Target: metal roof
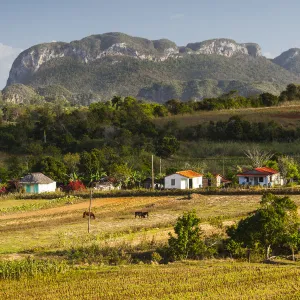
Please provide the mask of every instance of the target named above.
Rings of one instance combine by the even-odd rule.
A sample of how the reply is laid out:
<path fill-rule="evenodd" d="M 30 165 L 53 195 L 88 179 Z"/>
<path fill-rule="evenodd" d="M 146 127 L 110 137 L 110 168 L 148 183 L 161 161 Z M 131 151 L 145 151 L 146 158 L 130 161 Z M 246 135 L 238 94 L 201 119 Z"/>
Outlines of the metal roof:
<path fill-rule="evenodd" d="M 245 171 L 242 173 L 236 175 L 239 176 L 266 176 L 280 173 L 278 171 L 271 168 L 265 167 L 260 167 L 250 170 Z"/>
<path fill-rule="evenodd" d="M 55 182 L 55 181 L 46 176 L 42 173 L 32 173 L 23 177 L 20 181 L 20 183 L 27 184 L 49 184 Z"/>

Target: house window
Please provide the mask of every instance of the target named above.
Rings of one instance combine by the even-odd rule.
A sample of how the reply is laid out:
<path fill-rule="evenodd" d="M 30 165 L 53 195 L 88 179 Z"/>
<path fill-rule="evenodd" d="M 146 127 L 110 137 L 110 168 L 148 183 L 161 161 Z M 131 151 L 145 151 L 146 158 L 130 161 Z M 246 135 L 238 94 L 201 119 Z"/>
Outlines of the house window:
<path fill-rule="evenodd" d="M 248 181 L 249 183 L 249 177 L 245 177 L 247 183 Z"/>
<path fill-rule="evenodd" d="M 174 186 L 175 186 L 175 179 L 171 179 L 171 185 Z"/>
<path fill-rule="evenodd" d="M 259 177 L 259 182 L 262 182 L 260 183 L 264 182 L 264 178 L 263 177 Z"/>

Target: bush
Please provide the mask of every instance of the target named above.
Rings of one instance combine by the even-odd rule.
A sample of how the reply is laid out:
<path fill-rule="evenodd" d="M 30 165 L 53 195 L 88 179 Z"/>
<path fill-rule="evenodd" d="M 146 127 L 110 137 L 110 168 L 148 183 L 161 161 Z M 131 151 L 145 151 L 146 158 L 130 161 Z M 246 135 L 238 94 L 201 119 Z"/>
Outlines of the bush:
<path fill-rule="evenodd" d="M 99 263 L 109 265 L 117 265 L 126 264 L 131 262 L 131 255 L 126 253 L 126 247 L 113 248 L 111 247 L 100 247 L 99 245 L 93 244 L 93 245 L 86 247 L 73 248 L 67 251 L 67 258 L 74 263 L 87 263 L 91 264 L 94 263 Z"/>
<path fill-rule="evenodd" d="M 199 227 L 200 219 L 196 215 L 195 211 L 191 211 L 183 214 L 182 216 L 177 219 L 177 222 L 174 227 L 174 230 L 177 236 L 178 237 L 174 237 L 170 232 L 169 235 L 170 237 L 168 241 L 169 245 L 169 254 L 171 260 L 176 260 L 192 258 L 193 259 L 199 258 L 203 258 L 206 248 L 205 243 L 201 239 L 202 232 Z"/>
<path fill-rule="evenodd" d="M 73 180 L 75 181 L 70 181 L 68 185 L 66 186 L 65 190 L 68 191 L 81 191 L 86 189 L 85 185 L 81 182 L 83 181 L 77 180 Z"/>

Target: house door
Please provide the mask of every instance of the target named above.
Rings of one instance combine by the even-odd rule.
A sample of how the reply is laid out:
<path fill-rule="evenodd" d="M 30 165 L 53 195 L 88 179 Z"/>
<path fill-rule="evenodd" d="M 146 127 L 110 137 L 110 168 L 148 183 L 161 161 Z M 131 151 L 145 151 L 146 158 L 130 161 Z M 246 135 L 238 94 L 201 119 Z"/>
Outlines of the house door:
<path fill-rule="evenodd" d="M 189 179 L 189 189 L 193 189 L 193 180 L 191 179 Z"/>
<path fill-rule="evenodd" d="M 258 177 L 254 177 L 254 185 L 258 185 Z"/>

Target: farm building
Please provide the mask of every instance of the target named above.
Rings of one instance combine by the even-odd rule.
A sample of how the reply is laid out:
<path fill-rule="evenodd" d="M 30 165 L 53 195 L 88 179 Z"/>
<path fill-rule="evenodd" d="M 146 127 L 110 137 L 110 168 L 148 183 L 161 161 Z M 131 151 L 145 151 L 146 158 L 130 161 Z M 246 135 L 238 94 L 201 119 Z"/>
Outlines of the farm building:
<path fill-rule="evenodd" d="M 152 187 L 152 178 L 150 177 L 148 177 L 142 181 L 142 187 L 146 189 L 151 189 Z M 154 188 L 157 189 L 162 189 L 163 187 L 163 180 L 154 179 Z"/>
<path fill-rule="evenodd" d="M 273 169 L 266 167 L 259 167 L 261 168 L 257 168 L 250 170 L 244 171 L 244 172 L 237 175 L 239 178 L 239 184 L 244 185 L 258 186 L 258 185 L 266 187 L 271 187 L 275 185 L 283 185 L 283 181 L 279 172 Z"/>
<path fill-rule="evenodd" d="M 202 179 L 203 175 L 198 173 L 191 170 L 186 170 L 182 171 L 179 171 L 173 174 L 169 175 L 165 177 L 165 188 L 168 189 L 190 189 L 201 188 L 202 186 Z"/>
<path fill-rule="evenodd" d="M 20 180 L 20 184 L 23 186 L 26 193 L 37 193 L 50 192 L 54 192 L 56 189 L 56 182 L 51 179 L 43 174 L 41 173 L 32 173 L 27 175 Z"/>
<path fill-rule="evenodd" d="M 203 178 L 203 187 L 223 187 L 228 186 L 231 182 L 231 181 L 226 179 L 220 174 L 212 174 L 214 175 L 210 178 Z"/>
<path fill-rule="evenodd" d="M 99 181 L 93 182 L 92 186 L 93 186 L 95 190 L 108 191 L 118 189 L 120 189 L 120 187 L 121 186 L 117 185 L 117 181 L 116 179 L 112 177 L 107 176 L 102 178 Z"/>

